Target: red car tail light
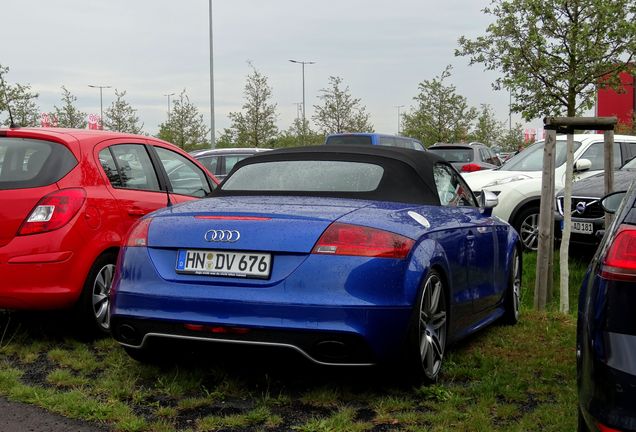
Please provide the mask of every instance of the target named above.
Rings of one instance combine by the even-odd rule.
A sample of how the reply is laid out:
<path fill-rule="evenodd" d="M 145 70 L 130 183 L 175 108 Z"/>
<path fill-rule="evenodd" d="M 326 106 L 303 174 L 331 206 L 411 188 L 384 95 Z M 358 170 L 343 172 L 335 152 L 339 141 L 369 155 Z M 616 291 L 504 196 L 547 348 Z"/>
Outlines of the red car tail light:
<path fill-rule="evenodd" d="M 636 281 L 636 227 L 628 225 L 621 225 L 618 230 L 603 260 L 601 267 L 601 277 L 609 280 L 630 281 Z"/>
<path fill-rule="evenodd" d="M 601 423 L 597 423 L 597 426 L 600 432 L 622 432 L 618 429 L 612 428 Z"/>
<path fill-rule="evenodd" d="M 318 254 L 347 255 L 354 256 L 381 257 L 402 259 L 406 257 L 414 244 L 414 240 L 394 233 L 372 228 L 354 225 L 339 223 L 332 223 L 322 235 L 314 247 L 311 253 Z"/>
<path fill-rule="evenodd" d="M 125 245 L 127 247 L 146 247 L 148 242 L 148 236 L 149 226 L 153 218 L 150 217 L 138 220 L 131 228 L 128 233 L 126 238 Z"/>
<path fill-rule="evenodd" d="M 478 171 L 482 169 L 478 164 L 470 163 L 471 164 L 466 164 L 461 167 L 461 172 L 473 172 Z"/>
<path fill-rule="evenodd" d="M 85 190 L 78 188 L 60 190 L 49 194 L 43 197 L 37 204 L 23 223 L 18 231 L 18 235 L 28 235 L 49 232 L 60 228 L 67 224 L 78 212 L 83 205 L 86 199 L 86 195 Z"/>

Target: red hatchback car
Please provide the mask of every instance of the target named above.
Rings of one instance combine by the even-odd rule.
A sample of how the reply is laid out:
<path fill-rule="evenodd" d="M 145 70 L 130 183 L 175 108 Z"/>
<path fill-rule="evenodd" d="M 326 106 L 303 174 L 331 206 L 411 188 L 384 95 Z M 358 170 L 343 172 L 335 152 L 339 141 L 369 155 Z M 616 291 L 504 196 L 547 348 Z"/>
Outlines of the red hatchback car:
<path fill-rule="evenodd" d="M 109 291 L 119 248 L 130 226 L 143 215 L 166 206 L 204 197 L 213 190 L 218 182 L 200 163 L 174 145 L 149 137 L 102 131 L 59 129 L 17 128 L 0 130 L 0 309 L 42 310 L 71 308 L 85 329 L 93 333 L 109 332 Z"/>

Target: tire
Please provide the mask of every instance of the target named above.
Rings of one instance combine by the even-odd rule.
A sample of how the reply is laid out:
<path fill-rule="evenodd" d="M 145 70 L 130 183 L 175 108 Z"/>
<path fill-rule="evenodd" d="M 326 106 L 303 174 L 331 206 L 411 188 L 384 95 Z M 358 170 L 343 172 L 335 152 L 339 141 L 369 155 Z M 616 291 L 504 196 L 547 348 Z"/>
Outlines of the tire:
<path fill-rule="evenodd" d="M 110 324 L 109 320 L 110 302 L 109 296 L 114 274 L 116 259 L 117 257 L 115 252 L 107 252 L 98 257 L 91 268 L 84 284 L 80 298 L 76 307 L 76 313 L 82 326 L 79 330 L 89 337 L 106 335 L 110 333 Z"/>
<path fill-rule="evenodd" d="M 538 244 L 539 214 L 540 210 L 538 206 L 532 206 L 522 209 L 516 217 L 513 225 L 520 237 L 525 250 L 536 251 L 538 248 Z"/>
<path fill-rule="evenodd" d="M 437 381 L 445 353 L 448 322 L 447 318 L 446 289 L 441 275 L 436 270 L 430 270 L 423 283 L 416 301 L 410 325 L 406 349 L 406 361 L 409 378 L 419 383 L 423 382 L 429 384 Z"/>
<path fill-rule="evenodd" d="M 504 324 L 513 325 L 518 323 L 520 314 L 521 292 L 522 262 L 519 248 L 515 247 L 511 258 L 509 279 L 508 284 L 504 298 L 504 305 L 505 311 L 502 320 Z"/>

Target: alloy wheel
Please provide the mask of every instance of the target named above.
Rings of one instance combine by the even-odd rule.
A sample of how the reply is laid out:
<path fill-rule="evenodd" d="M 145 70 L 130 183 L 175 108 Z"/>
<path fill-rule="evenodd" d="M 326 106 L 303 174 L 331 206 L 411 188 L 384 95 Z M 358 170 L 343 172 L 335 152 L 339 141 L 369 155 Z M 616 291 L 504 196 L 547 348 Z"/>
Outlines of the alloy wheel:
<path fill-rule="evenodd" d="M 109 316 L 110 303 L 109 298 L 110 290 L 112 285 L 115 266 L 112 264 L 106 264 L 100 269 L 95 278 L 92 291 L 92 304 L 95 320 L 98 326 L 105 330 L 109 330 L 110 327 Z"/>
<path fill-rule="evenodd" d="M 444 354 L 446 338 L 446 307 L 442 282 L 437 274 L 432 274 L 426 281 L 421 298 L 419 310 L 419 349 L 422 368 L 427 377 L 432 380 L 436 378 L 441 367 Z"/>
<path fill-rule="evenodd" d="M 518 252 L 515 248 L 513 259 L 513 272 L 512 289 L 513 311 L 515 319 L 519 319 L 520 312 L 521 290 L 521 260 Z"/>
<path fill-rule="evenodd" d="M 519 234 L 524 245 L 526 249 L 536 251 L 538 247 L 539 213 L 534 213 L 528 215 L 521 223 L 520 227 Z"/>

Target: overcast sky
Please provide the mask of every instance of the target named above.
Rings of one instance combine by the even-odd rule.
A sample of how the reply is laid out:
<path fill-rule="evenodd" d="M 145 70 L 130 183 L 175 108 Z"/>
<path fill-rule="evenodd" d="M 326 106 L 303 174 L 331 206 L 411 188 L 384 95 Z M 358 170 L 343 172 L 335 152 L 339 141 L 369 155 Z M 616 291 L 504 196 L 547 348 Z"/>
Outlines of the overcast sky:
<path fill-rule="evenodd" d="M 490 104 L 501 121 L 508 123 L 508 93 L 492 91 L 491 84 L 497 74 L 484 71 L 481 65 L 469 66 L 466 58 L 453 56 L 460 35 L 471 37 L 483 34 L 490 18 L 481 12 L 489 0 L 213 0 L 215 117 L 217 134 L 229 125 L 228 113 L 242 109 L 245 78 L 250 72 L 248 60 L 267 78 L 273 90 L 273 101 L 278 104 L 278 127 L 286 130 L 297 115 L 297 103 L 302 101 L 302 65 L 289 63 L 289 59 L 317 62 L 305 67 L 307 117 L 312 116 L 320 89 L 327 87 L 329 76 L 339 76 L 366 108 L 377 132 L 396 133 L 398 104 L 402 112 L 412 107 L 419 83 L 439 75 L 447 64 L 454 66 L 450 81 L 471 105 Z M 3 2 L 0 29 L 0 64 L 10 67 L 9 82 L 29 83 L 38 94 L 41 111 L 51 111 L 54 104 L 60 105 L 61 85 L 78 97 L 77 106 L 86 113 L 99 113 L 99 91 L 87 85 L 111 85 L 103 94 L 104 110 L 112 103 L 115 88 L 127 91 L 126 99 L 137 111 L 147 133 L 156 134 L 160 123 L 167 119 L 167 94 L 185 90 L 207 121 L 210 111 L 209 68 L 209 16 L 207 0 L 95 0 L 11 0 Z M 539 127 L 539 121 L 525 126 Z M 522 120 L 515 114 L 513 122 Z"/>

